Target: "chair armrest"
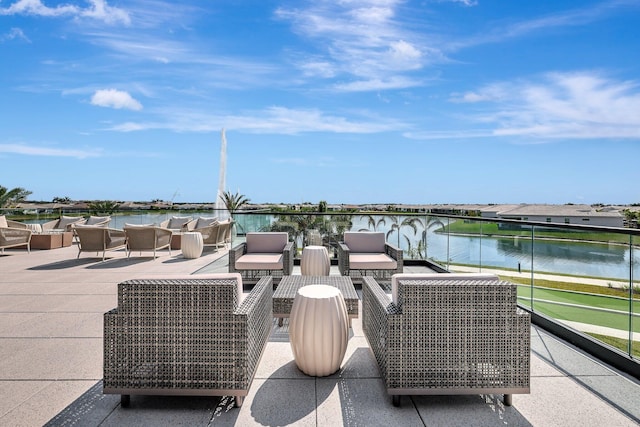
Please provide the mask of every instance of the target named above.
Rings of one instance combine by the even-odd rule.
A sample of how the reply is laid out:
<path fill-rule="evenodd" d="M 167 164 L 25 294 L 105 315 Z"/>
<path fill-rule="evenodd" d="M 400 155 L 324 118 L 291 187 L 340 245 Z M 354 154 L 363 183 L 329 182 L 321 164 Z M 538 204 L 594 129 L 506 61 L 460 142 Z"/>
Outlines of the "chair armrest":
<path fill-rule="evenodd" d="M 374 278 L 369 276 L 364 276 L 362 284 L 362 319 L 363 331 L 373 353 L 380 367 L 385 381 L 387 376 L 388 350 L 390 346 L 389 335 L 392 333 L 390 329 L 400 321 L 400 312 Z"/>
<path fill-rule="evenodd" d="M 338 251 L 338 263 L 340 275 L 349 275 L 349 258 L 350 250 L 347 245 L 343 242 L 339 242 L 337 247 Z"/>
<path fill-rule="evenodd" d="M 244 334 L 246 334 L 246 346 L 241 346 L 246 350 L 246 354 L 238 355 L 237 360 L 241 361 L 246 364 L 246 380 L 249 385 L 254 376 L 263 351 L 271 333 L 273 318 L 272 308 L 273 280 L 272 276 L 265 276 L 260 279 L 243 301 L 239 307 L 234 311 L 234 315 L 238 320 L 237 324 L 244 328 Z"/>
<path fill-rule="evenodd" d="M 26 229 L 10 227 L 4 227 L 3 226 L 2 231 L 3 236 L 16 238 L 17 237 L 24 238 L 28 238 L 32 235 L 32 231 L 30 229 Z"/>
<path fill-rule="evenodd" d="M 197 218 L 195 219 L 193 219 L 185 224 L 182 231 L 193 231 L 197 223 Z"/>
<path fill-rule="evenodd" d="M 395 260 L 397 264 L 397 268 L 396 273 L 403 273 L 403 250 L 395 246 L 385 242 L 385 252 L 387 255 Z"/>
<path fill-rule="evenodd" d="M 6 220 L 8 227 L 11 228 L 26 229 L 29 227 L 25 224 L 17 221 L 10 220 Z"/>
<path fill-rule="evenodd" d="M 170 220 L 165 220 L 160 222 L 159 227 L 163 228 L 167 228 L 168 224 L 169 224 Z"/>
<path fill-rule="evenodd" d="M 293 271 L 294 261 L 295 256 L 296 248 L 295 242 L 288 242 L 285 246 L 283 253 L 283 275 L 291 275 Z"/>
<path fill-rule="evenodd" d="M 245 242 L 239 244 L 233 248 L 229 252 L 229 272 L 238 272 L 235 267 L 236 260 L 246 253 L 247 246 Z"/>

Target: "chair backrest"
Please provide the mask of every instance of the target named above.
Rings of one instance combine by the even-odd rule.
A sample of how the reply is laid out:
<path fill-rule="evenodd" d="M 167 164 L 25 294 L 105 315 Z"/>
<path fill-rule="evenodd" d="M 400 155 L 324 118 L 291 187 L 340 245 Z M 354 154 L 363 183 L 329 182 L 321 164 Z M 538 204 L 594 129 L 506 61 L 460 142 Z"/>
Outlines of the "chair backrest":
<path fill-rule="evenodd" d="M 96 250 L 102 251 L 107 245 L 106 239 L 108 235 L 107 230 L 109 229 L 103 227 L 78 225 L 74 228 L 78 237 L 81 250 L 88 251 Z"/>
<path fill-rule="evenodd" d="M 166 227 L 166 228 L 173 229 L 182 229 L 187 223 L 191 221 L 191 217 L 183 217 L 173 216 L 169 221 L 167 226 Z"/>
<path fill-rule="evenodd" d="M 218 222 L 218 217 L 207 218 L 205 217 L 199 217 L 196 222 L 194 228 L 199 229 L 197 228 L 202 228 L 207 227 L 214 224 L 214 223 Z"/>
<path fill-rule="evenodd" d="M 288 232 L 248 232 L 246 236 L 247 253 L 283 253 L 284 249 L 288 242 Z"/>
<path fill-rule="evenodd" d="M 139 225 L 125 224 L 124 231 L 127 237 L 128 246 L 130 250 L 137 250 L 154 249 L 165 245 L 170 242 L 171 231 L 167 229 L 162 228 L 151 225 Z"/>
<path fill-rule="evenodd" d="M 400 274 L 394 274 L 391 281 L 392 285 L 392 302 L 398 306 L 400 306 L 404 303 L 402 293 L 400 289 L 400 281 L 408 280 L 426 282 L 432 281 L 440 283 L 446 281 L 456 284 L 464 283 L 465 282 L 470 283 L 478 281 L 494 281 L 498 283 L 499 279 L 497 275 L 486 273 L 404 273 Z"/>
<path fill-rule="evenodd" d="M 79 222 L 84 220 L 84 218 L 82 217 L 77 217 L 61 216 L 56 227 L 54 228 L 59 229 L 67 229 L 71 224 L 75 224 Z"/>
<path fill-rule="evenodd" d="M 352 253 L 385 253 L 385 234 L 382 232 L 344 232 L 344 242 Z"/>

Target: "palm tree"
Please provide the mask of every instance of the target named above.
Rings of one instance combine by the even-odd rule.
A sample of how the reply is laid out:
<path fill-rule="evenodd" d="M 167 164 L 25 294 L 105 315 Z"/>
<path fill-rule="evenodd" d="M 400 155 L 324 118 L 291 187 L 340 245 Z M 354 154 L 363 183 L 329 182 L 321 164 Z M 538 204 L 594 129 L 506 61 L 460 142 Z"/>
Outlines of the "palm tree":
<path fill-rule="evenodd" d="M 117 202 L 111 201 L 94 201 L 89 204 L 90 213 L 93 215 L 111 215 L 116 211 L 119 206 Z"/>
<path fill-rule="evenodd" d="M 226 191 L 220 196 L 226 208 L 233 216 L 233 213 L 238 210 L 243 206 L 249 203 L 250 199 L 243 195 L 238 193 L 233 194 L 229 191 Z"/>
<path fill-rule="evenodd" d="M 23 202 L 32 192 L 19 187 L 9 190 L 5 186 L 0 186 L 0 208 L 6 207 L 10 207 L 15 204 Z"/>
<path fill-rule="evenodd" d="M 385 216 L 381 216 L 380 218 L 376 220 L 376 218 L 372 215 L 361 215 L 360 218 L 366 218 L 367 220 L 367 224 L 368 228 L 366 229 L 361 229 L 357 231 L 377 231 L 378 227 L 382 225 L 386 225 L 386 223 Z"/>

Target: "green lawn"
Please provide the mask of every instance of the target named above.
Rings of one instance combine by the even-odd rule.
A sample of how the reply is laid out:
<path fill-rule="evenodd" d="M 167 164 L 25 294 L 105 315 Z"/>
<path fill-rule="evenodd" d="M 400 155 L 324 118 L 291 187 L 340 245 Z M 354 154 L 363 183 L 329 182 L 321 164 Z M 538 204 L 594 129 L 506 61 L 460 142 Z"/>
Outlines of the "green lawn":
<path fill-rule="evenodd" d="M 444 227 L 437 229 L 436 232 L 443 233 L 447 232 L 458 234 L 512 237 L 515 236 L 530 237 L 532 232 L 528 229 L 518 230 L 499 229 L 497 223 L 485 222 L 473 222 L 457 220 Z M 624 234 L 612 233 L 604 233 L 581 231 L 551 230 L 553 229 L 540 230 L 536 229 L 534 237 L 539 238 L 588 241 L 595 242 L 613 242 L 625 244 L 629 244 L 629 236 Z M 640 244 L 639 239 L 635 239 L 634 244 Z"/>

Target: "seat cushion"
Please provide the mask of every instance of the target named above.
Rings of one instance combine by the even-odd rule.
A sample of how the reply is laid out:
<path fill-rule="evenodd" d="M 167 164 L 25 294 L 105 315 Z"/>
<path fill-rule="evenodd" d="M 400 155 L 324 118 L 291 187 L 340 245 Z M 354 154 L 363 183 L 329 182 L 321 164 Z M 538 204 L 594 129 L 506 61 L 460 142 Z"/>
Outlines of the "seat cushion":
<path fill-rule="evenodd" d="M 247 233 L 246 237 L 247 253 L 264 254 L 283 253 L 285 247 L 288 241 L 288 234 L 285 232 L 258 232 L 254 233 Z"/>
<path fill-rule="evenodd" d="M 108 221 L 106 220 L 111 220 L 109 216 L 90 216 L 85 223 L 85 225 L 94 225 L 104 223 Z"/>
<path fill-rule="evenodd" d="M 344 242 L 351 252 L 360 253 L 385 253 L 385 234 L 382 232 L 344 232 Z"/>
<path fill-rule="evenodd" d="M 82 220 L 84 218 L 80 217 L 77 217 L 61 216 L 57 228 L 62 229 L 66 229 L 68 225 L 77 223 L 77 222 Z"/>
<path fill-rule="evenodd" d="M 397 263 L 394 259 L 383 253 L 350 253 L 349 258 L 349 268 L 356 270 L 390 270 L 397 269 Z"/>
<path fill-rule="evenodd" d="M 283 253 L 248 253 L 241 256 L 235 261 L 235 266 L 236 270 L 283 270 Z"/>

